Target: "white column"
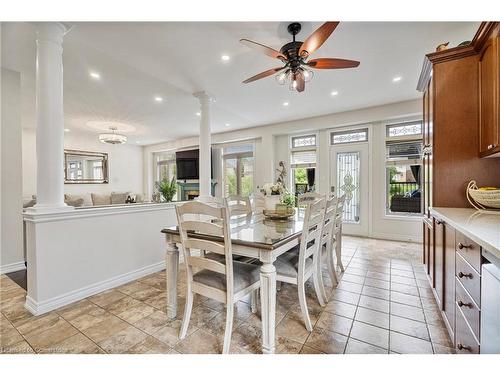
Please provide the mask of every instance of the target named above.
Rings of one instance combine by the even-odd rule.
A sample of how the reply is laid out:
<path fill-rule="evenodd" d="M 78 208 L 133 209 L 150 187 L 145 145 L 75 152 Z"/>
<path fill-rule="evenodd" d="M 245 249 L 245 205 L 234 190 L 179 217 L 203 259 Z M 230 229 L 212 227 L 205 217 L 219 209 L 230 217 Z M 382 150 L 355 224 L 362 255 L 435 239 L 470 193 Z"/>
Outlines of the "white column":
<path fill-rule="evenodd" d="M 72 209 L 64 203 L 64 130 L 63 103 L 63 76 L 62 49 L 63 36 L 68 30 L 62 23 L 52 22 L 36 23 L 36 114 L 37 122 L 36 127 L 37 183 L 37 203 L 32 209 L 38 212 L 55 211 L 63 209 Z"/>
<path fill-rule="evenodd" d="M 214 101 L 214 97 L 205 91 L 194 93 L 194 96 L 198 98 L 200 102 L 201 111 L 200 122 L 199 149 L 200 154 L 199 161 L 199 190 L 200 197 L 205 197 L 212 196 L 211 189 L 211 133 L 210 110 L 210 103 Z"/>

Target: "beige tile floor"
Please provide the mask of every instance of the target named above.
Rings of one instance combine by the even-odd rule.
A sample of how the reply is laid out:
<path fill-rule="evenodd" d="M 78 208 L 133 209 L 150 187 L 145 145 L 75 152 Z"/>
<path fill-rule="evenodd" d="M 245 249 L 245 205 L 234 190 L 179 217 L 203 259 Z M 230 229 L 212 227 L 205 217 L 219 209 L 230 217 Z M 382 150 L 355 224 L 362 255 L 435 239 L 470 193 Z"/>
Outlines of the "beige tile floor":
<path fill-rule="evenodd" d="M 276 332 L 277 353 L 331 354 L 374 353 L 453 353 L 453 349 L 444 326 L 420 261 L 421 248 L 418 244 L 346 237 L 343 242 L 343 259 L 346 269 L 336 290 L 325 275 L 324 279 L 331 299 L 323 309 L 318 304 L 311 283 L 307 288 L 308 305 L 314 329 L 308 333 L 303 324 L 295 286 L 284 284 L 277 297 Z M 166 315 L 165 272 L 159 272 L 35 318 L 23 306 L 26 292 L 6 276 L 1 275 L 1 292 L 0 349 L 2 353 L 221 353 L 225 318 L 223 304 L 197 296 L 187 337 L 180 342 L 178 335 L 181 323 L 180 319 L 169 320 Z M 247 300 L 237 303 L 231 349 L 232 353 L 261 353 L 261 330 L 259 313 L 253 315 Z M 181 265 L 179 289 L 179 318 L 182 314 L 185 291 L 184 273 Z"/>

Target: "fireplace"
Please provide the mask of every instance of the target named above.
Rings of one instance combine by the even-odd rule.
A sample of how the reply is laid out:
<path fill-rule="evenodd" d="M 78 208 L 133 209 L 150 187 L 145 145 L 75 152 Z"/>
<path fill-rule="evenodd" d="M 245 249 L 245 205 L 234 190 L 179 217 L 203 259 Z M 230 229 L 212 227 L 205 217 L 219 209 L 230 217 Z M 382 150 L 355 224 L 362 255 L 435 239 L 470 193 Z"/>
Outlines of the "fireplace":
<path fill-rule="evenodd" d="M 197 197 L 199 196 L 199 190 L 189 190 L 191 191 L 186 191 L 185 194 L 184 194 L 187 199 L 184 200 L 193 200 Z"/>
<path fill-rule="evenodd" d="M 184 182 L 178 182 L 178 200 L 183 201 L 192 200 L 199 196 L 199 185 L 198 180 L 193 181 L 189 182 L 185 180 Z M 212 181 L 212 195 L 215 195 L 215 186 L 217 183 L 216 181 Z"/>

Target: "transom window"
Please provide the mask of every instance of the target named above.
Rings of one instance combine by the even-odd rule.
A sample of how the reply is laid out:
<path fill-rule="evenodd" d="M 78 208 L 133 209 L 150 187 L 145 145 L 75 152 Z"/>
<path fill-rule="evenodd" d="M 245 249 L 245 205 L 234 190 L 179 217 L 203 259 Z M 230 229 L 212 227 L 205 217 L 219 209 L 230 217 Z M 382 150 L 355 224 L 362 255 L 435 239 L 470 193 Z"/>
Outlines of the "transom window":
<path fill-rule="evenodd" d="M 368 129 L 367 128 L 363 129 L 359 129 L 346 131 L 331 132 L 331 144 L 355 143 L 356 142 L 364 142 L 368 140 Z"/>
<path fill-rule="evenodd" d="M 292 137 L 292 148 L 305 147 L 315 147 L 316 145 L 316 135 L 309 135 L 305 136 L 302 136 Z"/>
<path fill-rule="evenodd" d="M 387 126 L 387 137 L 411 136 L 420 135 L 422 134 L 422 124 L 419 120 L 418 122 L 411 122 L 399 124 L 393 124 Z"/>

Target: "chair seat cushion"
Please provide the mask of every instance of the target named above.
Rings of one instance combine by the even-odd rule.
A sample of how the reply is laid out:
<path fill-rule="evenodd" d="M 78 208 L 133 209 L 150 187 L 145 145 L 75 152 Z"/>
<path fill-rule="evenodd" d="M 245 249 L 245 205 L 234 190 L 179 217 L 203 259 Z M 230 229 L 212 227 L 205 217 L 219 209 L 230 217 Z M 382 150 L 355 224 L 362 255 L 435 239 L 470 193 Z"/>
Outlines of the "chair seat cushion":
<path fill-rule="evenodd" d="M 254 284 L 260 280 L 260 267 L 257 265 L 238 262 L 234 261 L 233 264 L 234 292 L 236 293 Z M 193 274 L 193 281 L 201 283 L 205 285 L 210 286 L 223 291 L 227 291 L 226 284 L 226 275 L 208 270 L 203 270 Z"/>
<path fill-rule="evenodd" d="M 274 264 L 276 268 L 277 274 L 281 276 L 292 277 L 297 277 L 298 273 L 299 260 L 299 256 L 298 252 L 291 251 L 279 256 Z M 311 267 L 313 262 L 312 258 L 308 257 L 305 262 L 305 267 L 306 271 Z"/>

